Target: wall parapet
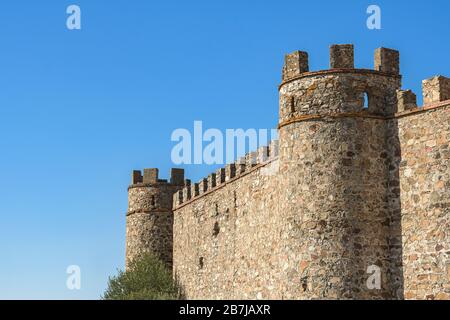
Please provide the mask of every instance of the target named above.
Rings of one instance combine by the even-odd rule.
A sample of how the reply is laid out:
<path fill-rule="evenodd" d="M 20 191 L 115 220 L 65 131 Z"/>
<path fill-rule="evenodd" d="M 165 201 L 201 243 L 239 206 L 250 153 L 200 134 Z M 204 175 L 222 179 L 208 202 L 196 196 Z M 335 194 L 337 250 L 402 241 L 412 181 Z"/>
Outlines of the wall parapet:
<path fill-rule="evenodd" d="M 254 152 L 248 152 L 245 156 L 240 158 L 233 163 L 227 164 L 224 168 L 220 168 L 206 177 L 199 180 L 199 182 L 187 185 L 173 195 L 173 208 L 175 210 L 210 193 L 226 185 L 239 179 L 253 171 L 265 166 L 278 158 L 279 150 L 278 151 L 279 145 L 278 140 L 272 140 L 269 146 L 264 146 L 260 147 Z"/>
<path fill-rule="evenodd" d="M 434 110 L 445 107 L 450 107 L 450 99 L 444 101 L 432 103 L 432 104 L 425 105 L 421 107 L 417 107 L 412 109 L 404 110 L 406 111 L 398 112 L 395 116 L 395 118 L 400 118 L 420 113 L 433 111 Z"/>
<path fill-rule="evenodd" d="M 305 77 L 314 76 L 332 73 L 369 73 L 395 77 L 400 77 L 400 55 L 397 50 L 385 48 L 379 48 L 375 50 L 374 57 L 374 69 L 355 69 L 354 62 L 354 44 L 334 44 L 330 46 L 330 69 L 319 71 L 309 71 L 309 57 L 307 52 L 302 51 L 298 51 L 285 55 L 285 61 L 283 66 L 282 81 L 280 87 L 289 82 Z"/>
<path fill-rule="evenodd" d="M 159 169 L 155 168 L 147 168 L 143 170 L 143 175 L 141 170 L 133 170 L 132 174 L 132 178 L 131 185 L 127 188 L 130 189 L 144 187 L 150 187 L 166 185 L 180 186 L 184 186 L 187 180 L 184 180 L 184 169 L 176 168 L 172 168 L 170 174 L 170 179 L 159 179 Z"/>
<path fill-rule="evenodd" d="M 410 111 L 426 110 L 434 108 L 442 105 L 446 105 L 450 98 L 450 78 L 442 76 L 435 76 L 430 78 L 429 78 L 422 81 L 422 86 L 423 106 L 419 107 L 417 104 L 417 98 L 415 93 L 410 90 L 397 90 L 397 114 L 406 114 Z"/>
<path fill-rule="evenodd" d="M 431 78 L 423 80 L 422 85 L 424 105 L 432 104 L 432 103 L 444 101 L 450 99 L 450 78 L 445 77 L 438 75 L 440 76 L 435 76 Z"/>

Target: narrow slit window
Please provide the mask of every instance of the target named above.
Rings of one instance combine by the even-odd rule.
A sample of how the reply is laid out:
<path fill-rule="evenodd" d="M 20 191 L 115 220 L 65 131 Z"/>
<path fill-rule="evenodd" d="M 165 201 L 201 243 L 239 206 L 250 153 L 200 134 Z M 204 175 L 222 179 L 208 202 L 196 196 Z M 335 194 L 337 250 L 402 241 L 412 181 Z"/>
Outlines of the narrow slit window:
<path fill-rule="evenodd" d="M 292 95 L 292 97 L 290 97 L 290 110 L 291 114 L 294 114 L 295 112 L 295 99 Z"/>
<path fill-rule="evenodd" d="M 363 109 L 366 110 L 369 108 L 369 97 L 367 92 L 364 92 L 363 95 Z"/>

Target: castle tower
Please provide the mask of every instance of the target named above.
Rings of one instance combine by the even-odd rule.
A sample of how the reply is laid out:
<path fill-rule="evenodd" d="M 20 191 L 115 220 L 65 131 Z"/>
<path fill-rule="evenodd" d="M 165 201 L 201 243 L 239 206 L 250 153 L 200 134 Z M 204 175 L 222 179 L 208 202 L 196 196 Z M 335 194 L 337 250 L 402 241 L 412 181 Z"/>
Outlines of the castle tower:
<path fill-rule="evenodd" d="M 393 257 L 401 244 L 394 243 L 399 237 L 396 227 L 399 220 L 398 211 L 390 209 L 398 197 L 395 173 L 390 171 L 392 162 L 390 137 L 396 137 L 385 120 L 397 112 L 397 91 L 401 86 L 401 77 L 399 73 L 399 52 L 383 48 L 375 51 L 375 70 L 354 69 L 354 45 L 333 45 L 330 51 L 330 70 L 309 72 L 308 53 L 298 51 L 286 56 L 280 93 L 279 121 L 280 199 L 279 215 L 287 222 L 282 235 L 285 259 L 283 269 L 286 273 L 284 298 L 298 299 L 393 298 L 401 292 L 398 266 Z M 377 288 L 377 272 L 381 275 L 381 286 Z M 368 286 L 367 281 L 372 274 L 374 280 Z"/>
<path fill-rule="evenodd" d="M 172 210 L 173 198 L 173 194 L 182 188 L 185 185 L 183 169 L 172 169 L 170 181 L 158 179 L 158 169 L 145 169 L 143 175 L 138 171 L 133 171 L 132 178 L 132 183 L 128 189 L 128 209 L 126 221 L 126 267 L 137 256 L 144 252 L 151 252 L 157 256 L 170 267 L 172 266 L 173 238 L 173 214 Z"/>

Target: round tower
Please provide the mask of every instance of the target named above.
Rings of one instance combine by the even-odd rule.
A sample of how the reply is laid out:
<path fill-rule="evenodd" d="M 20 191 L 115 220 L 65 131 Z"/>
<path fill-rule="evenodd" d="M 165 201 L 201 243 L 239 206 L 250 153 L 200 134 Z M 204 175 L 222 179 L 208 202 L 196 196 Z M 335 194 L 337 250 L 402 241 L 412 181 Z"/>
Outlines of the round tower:
<path fill-rule="evenodd" d="M 149 252 L 154 254 L 162 260 L 168 267 L 172 267 L 173 237 L 173 214 L 172 210 L 173 198 L 173 194 L 179 190 L 184 186 L 184 169 L 172 169 L 170 182 L 158 178 L 158 169 L 144 169 L 144 175 L 139 171 L 134 171 L 132 177 L 132 183 L 128 189 L 128 208 L 126 220 L 126 267 L 128 268 L 130 262 L 136 257 L 145 252 Z"/>
<path fill-rule="evenodd" d="M 397 91 L 401 86 L 401 77 L 399 73 L 399 52 L 385 48 L 377 49 L 375 55 L 375 70 L 354 69 L 354 45 L 333 45 L 330 51 L 330 70 L 309 72 L 307 53 L 298 51 L 286 56 L 283 71 L 283 81 L 279 88 L 280 100 L 279 114 L 280 204 L 280 213 L 287 224 L 282 236 L 284 254 L 283 269 L 286 273 L 285 298 L 298 299 L 392 298 L 396 296 L 401 280 L 390 262 L 398 249 L 392 242 L 393 213 L 389 208 L 389 202 L 395 200 L 390 187 L 396 182 L 390 171 L 393 149 L 388 142 L 391 130 L 387 120 L 395 114 L 397 106 Z"/>

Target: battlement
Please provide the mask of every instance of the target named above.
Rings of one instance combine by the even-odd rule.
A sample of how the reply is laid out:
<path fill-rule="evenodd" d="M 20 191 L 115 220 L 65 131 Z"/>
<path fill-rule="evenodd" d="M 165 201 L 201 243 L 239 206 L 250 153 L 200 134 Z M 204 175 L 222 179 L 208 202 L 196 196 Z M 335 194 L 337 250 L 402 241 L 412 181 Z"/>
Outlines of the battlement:
<path fill-rule="evenodd" d="M 417 108 L 417 98 L 415 93 L 414 93 L 410 90 L 397 90 L 397 111 L 400 112 L 411 110 Z"/>
<path fill-rule="evenodd" d="M 450 78 L 445 77 L 439 75 L 425 80 L 424 79 L 422 83 L 423 93 L 424 105 L 432 104 L 432 103 L 445 101 L 450 99 Z"/>
<path fill-rule="evenodd" d="M 159 179 L 159 169 L 155 168 L 149 168 L 145 169 L 143 175 L 141 170 L 133 170 L 132 175 L 131 187 L 148 186 L 148 185 L 163 184 L 178 186 L 182 186 L 185 184 L 184 177 L 184 169 L 174 168 L 171 169 L 170 178 L 169 180 L 165 179 Z"/>
<path fill-rule="evenodd" d="M 308 61 L 308 53 L 299 51 L 286 55 L 283 69 L 282 82 L 279 88 L 280 97 L 279 122 L 279 128 L 297 121 L 301 121 L 306 118 L 327 116 L 331 114 L 352 114 L 359 113 L 363 115 L 382 117 L 393 116 L 397 111 L 397 90 L 401 90 L 400 59 L 400 53 L 394 49 L 380 48 L 376 49 L 374 55 L 374 69 L 356 69 L 354 62 L 354 46 L 350 44 L 339 44 L 330 46 L 330 70 L 310 71 Z"/>
<path fill-rule="evenodd" d="M 330 69 L 339 69 L 341 68 L 346 69 L 354 69 L 354 46 L 351 44 L 345 44 L 343 45 L 334 45 L 330 46 Z"/>
<path fill-rule="evenodd" d="M 279 144 L 278 140 L 272 140 L 269 146 L 261 146 L 257 151 L 248 153 L 243 157 L 237 159 L 234 163 L 228 164 L 223 168 L 221 168 L 210 174 L 196 183 L 186 183 L 182 190 L 180 190 L 173 195 L 173 208 L 175 209 L 186 203 L 196 199 L 209 192 L 241 177 L 250 172 L 254 169 L 270 162 L 277 158 L 279 153 Z"/>
<path fill-rule="evenodd" d="M 309 67 L 309 56 L 307 52 L 301 51 L 296 51 L 286 55 L 282 75 L 283 83 L 301 76 L 313 75 L 317 72 L 310 72 Z M 354 44 L 335 44 L 330 46 L 330 67 L 329 71 L 345 70 L 362 71 L 367 69 L 355 69 L 354 62 Z M 374 59 L 374 69 L 372 70 L 380 73 L 389 74 L 393 76 L 399 76 L 400 72 L 400 55 L 398 51 L 386 48 L 379 48 L 375 50 Z"/>
<path fill-rule="evenodd" d="M 417 104 L 417 98 L 415 93 L 410 90 L 397 90 L 397 113 L 404 113 L 408 111 L 413 111 L 429 107 L 433 105 L 441 103 L 446 101 L 450 101 L 450 78 L 442 76 L 435 76 L 428 79 L 423 80 L 422 83 L 423 107 L 419 107 Z"/>

